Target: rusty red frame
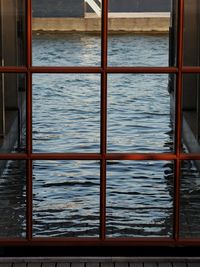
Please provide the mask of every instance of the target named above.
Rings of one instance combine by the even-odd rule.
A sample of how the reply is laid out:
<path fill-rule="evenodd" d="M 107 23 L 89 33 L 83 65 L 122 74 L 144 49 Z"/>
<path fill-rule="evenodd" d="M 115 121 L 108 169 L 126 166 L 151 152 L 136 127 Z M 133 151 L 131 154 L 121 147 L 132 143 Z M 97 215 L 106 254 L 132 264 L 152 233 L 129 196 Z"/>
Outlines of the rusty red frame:
<path fill-rule="evenodd" d="M 53 245 L 68 246 L 96 246 L 100 245 L 111 246 L 173 246 L 200 246 L 200 239 L 186 239 L 180 238 L 179 232 L 180 220 L 180 165 L 182 160 L 200 160 L 200 154 L 183 154 L 181 150 L 182 99 L 182 77 L 184 73 L 200 73 L 200 67 L 193 67 L 183 66 L 183 39 L 184 17 L 184 0 L 178 0 L 179 7 L 177 44 L 178 58 L 176 67 L 139 67 L 121 66 L 123 67 L 108 66 L 107 62 L 108 56 L 108 4 L 107 0 L 102 0 L 102 27 L 101 36 L 102 40 L 101 51 L 101 66 L 97 67 L 86 66 L 82 67 L 73 66 L 67 67 L 46 67 L 32 66 L 32 0 L 26 0 L 26 8 L 27 12 L 26 17 L 27 31 L 26 29 L 27 55 L 27 59 L 26 66 L 22 67 L 12 66 L 0 67 L 0 73 L 25 73 L 27 80 L 27 153 L 19 154 L 0 154 L 0 159 L 25 160 L 27 169 L 27 214 L 27 225 L 26 238 L 0 238 L 0 245 L 6 246 L 9 245 L 28 245 L 49 246 Z M 101 75 L 101 147 L 100 153 L 43 153 L 41 154 L 32 152 L 32 73 L 97 73 Z M 110 73 L 162 73 L 173 73 L 177 77 L 176 100 L 176 110 L 175 149 L 175 153 L 107 153 L 107 75 Z M 174 161 L 175 165 L 174 194 L 174 217 L 173 238 L 106 238 L 106 164 L 108 160 L 169 160 Z M 100 174 L 100 238 L 33 238 L 32 205 L 32 160 L 49 160 L 97 160 L 101 161 Z"/>

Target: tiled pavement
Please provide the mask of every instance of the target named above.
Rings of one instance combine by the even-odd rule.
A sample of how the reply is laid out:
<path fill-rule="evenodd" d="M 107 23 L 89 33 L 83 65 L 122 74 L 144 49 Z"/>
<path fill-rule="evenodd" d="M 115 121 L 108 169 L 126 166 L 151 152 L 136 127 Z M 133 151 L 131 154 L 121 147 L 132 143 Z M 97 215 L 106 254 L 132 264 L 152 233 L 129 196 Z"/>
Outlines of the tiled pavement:
<path fill-rule="evenodd" d="M 127 257 L 129 258 L 115 257 L 105 257 L 107 258 L 98 257 L 92 258 L 94 257 L 52 257 L 22 258 L 6 258 L 2 257 L 0 260 L 0 267 L 200 267 L 200 258 L 133 258 Z"/>

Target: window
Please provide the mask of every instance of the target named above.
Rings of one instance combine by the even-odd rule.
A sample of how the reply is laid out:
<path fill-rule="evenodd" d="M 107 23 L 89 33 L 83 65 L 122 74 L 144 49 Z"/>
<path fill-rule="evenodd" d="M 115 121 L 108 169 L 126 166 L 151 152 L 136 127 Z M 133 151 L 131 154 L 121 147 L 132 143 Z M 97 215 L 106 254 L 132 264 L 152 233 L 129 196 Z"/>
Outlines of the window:
<path fill-rule="evenodd" d="M 49 1 L 49 7 L 42 6 L 45 2 L 33 0 L 16 1 L 2 0 L 1 5 L 1 50 L 0 85 L 1 181 L 1 213 L 4 214 L 0 220 L 0 245 L 10 244 L 39 245 L 46 243 L 71 245 L 94 244 L 159 245 L 159 244 L 172 245 L 199 244 L 200 227 L 199 198 L 199 95 L 199 39 L 197 35 L 199 24 L 198 15 L 199 5 L 197 1 L 185 0 L 174 0 L 172 6 L 165 4 L 160 7 L 166 11 L 161 24 L 159 15 L 152 18 L 160 33 L 156 35 L 148 34 L 119 34 L 123 29 L 119 24 L 120 15 L 116 13 L 115 1 L 66 1 L 70 5 L 75 4 L 74 13 L 61 7 L 52 14 L 53 1 Z M 171 19 L 169 31 L 169 46 L 168 36 L 160 34 L 169 20 L 169 8 L 171 8 Z M 148 13 L 141 13 L 134 19 L 143 30 L 141 14 L 149 20 Z M 81 33 L 73 33 L 78 19 Z M 61 33 L 48 32 L 58 28 L 65 30 Z M 127 15 L 129 20 L 133 19 L 131 13 Z M 66 33 L 66 24 L 70 33 Z"/>

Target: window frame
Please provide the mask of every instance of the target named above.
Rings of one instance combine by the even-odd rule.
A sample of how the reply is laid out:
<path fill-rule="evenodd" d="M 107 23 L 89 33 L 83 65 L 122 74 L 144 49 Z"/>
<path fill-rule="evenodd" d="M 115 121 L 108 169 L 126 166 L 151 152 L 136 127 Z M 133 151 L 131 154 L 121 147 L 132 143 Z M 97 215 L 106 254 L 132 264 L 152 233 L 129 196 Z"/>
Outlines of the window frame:
<path fill-rule="evenodd" d="M 183 66 L 183 39 L 184 17 L 184 0 L 178 0 L 178 9 L 177 46 L 177 65 L 174 67 L 130 67 L 124 66 L 120 67 L 108 66 L 108 0 L 102 0 L 101 35 L 101 66 L 97 67 L 76 67 L 72 66 L 66 67 L 46 67 L 32 66 L 32 0 L 26 0 L 26 41 L 27 45 L 26 58 L 26 66 L 22 67 L 0 67 L 0 73 L 26 73 L 27 93 L 26 100 L 27 104 L 26 111 L 27 116 L 26 121 L 26 153 L 18 154 L 0 154 L 0 160 L 10 159 L 15 160 L 26 160 L 27 175 L 26 184 L 26 190 L 27 194 L 26 201 L 26 238 L 12 238 L 4 239 L 0 238 L 0 245 L 25 245 L 23 246 L 34 245 L 38 246 L 45 245 L 52 245 L 79 246 L 83 245 L 90 246 L 117 246 L 177 246 L 200 245 L 200 239 L 192 239 L 180 238 L 180 168 L 182 160 L 200 160 L 200 154 L 184 154 L 181 149 L 182 104 L 182 82 L 183 74 L 188 73 L 200 73 L 200 67 L 193 67 Z M 32 153 L 32 75 L 37 73 L 96 73 L 101 75 L 101 114 L 100 137 L 100 153 Z M 107 153 L 107 78 L 108 74 L 118 74 L 116 73 L 132 74 L 136 73 L 143 74 L 174 74 L 177 79 L 175 111 L 176 109 L 175 122 L 175 153 Z M 32 233 L 33 223 L 32 215 L 33 211 L 32 202 L 33 195 L 32 188 L 32 160 L 100 160 L 100 234 L 99 238 L 34 238 Z M 175 169 L 174 176 L 173 231 L 173 238 L 106 238 L 106 164 L 108 160 L 156 160 L 165 160 L 174 161 Z"/>

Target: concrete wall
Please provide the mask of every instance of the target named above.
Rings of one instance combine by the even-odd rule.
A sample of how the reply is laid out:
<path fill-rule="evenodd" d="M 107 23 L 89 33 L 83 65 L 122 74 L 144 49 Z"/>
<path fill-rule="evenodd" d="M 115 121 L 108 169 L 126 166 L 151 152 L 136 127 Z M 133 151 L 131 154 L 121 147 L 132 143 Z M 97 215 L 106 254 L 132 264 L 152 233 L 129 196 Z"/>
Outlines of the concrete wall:
<path fill-rule="evenodd" d="M 170 19 L 168 15 L 164 16 L 160 13 L 152 15 L 149 13 L 145 14 L 141 12 L 140 17 L 137 13 L 135 16 L 130 16 L 125 18 L 121 18 L 109 17 L 108 24 L 109 32 L 132 32 L 130 33 L 137 32 L 154 32 L 161 33 L 169 31 L 169 23 Z M 33 31 L 57 31 L 70 32 L 74 31 L 81 32 L 101 32 L 101 18 L 95 17 L 81 18 L 33 18 Z"/>
<path fill-rule="evenodd" d="M 33 13 L 33 17 L 84 17 L 84 1 L 82 0 L 33 0 L 32 3 Z"/>
<path fill-rule="evenodd" d="M 169 12 L 171 9 L 171 0 L 109 0 L 109 11 L 112 12 Z"/>

